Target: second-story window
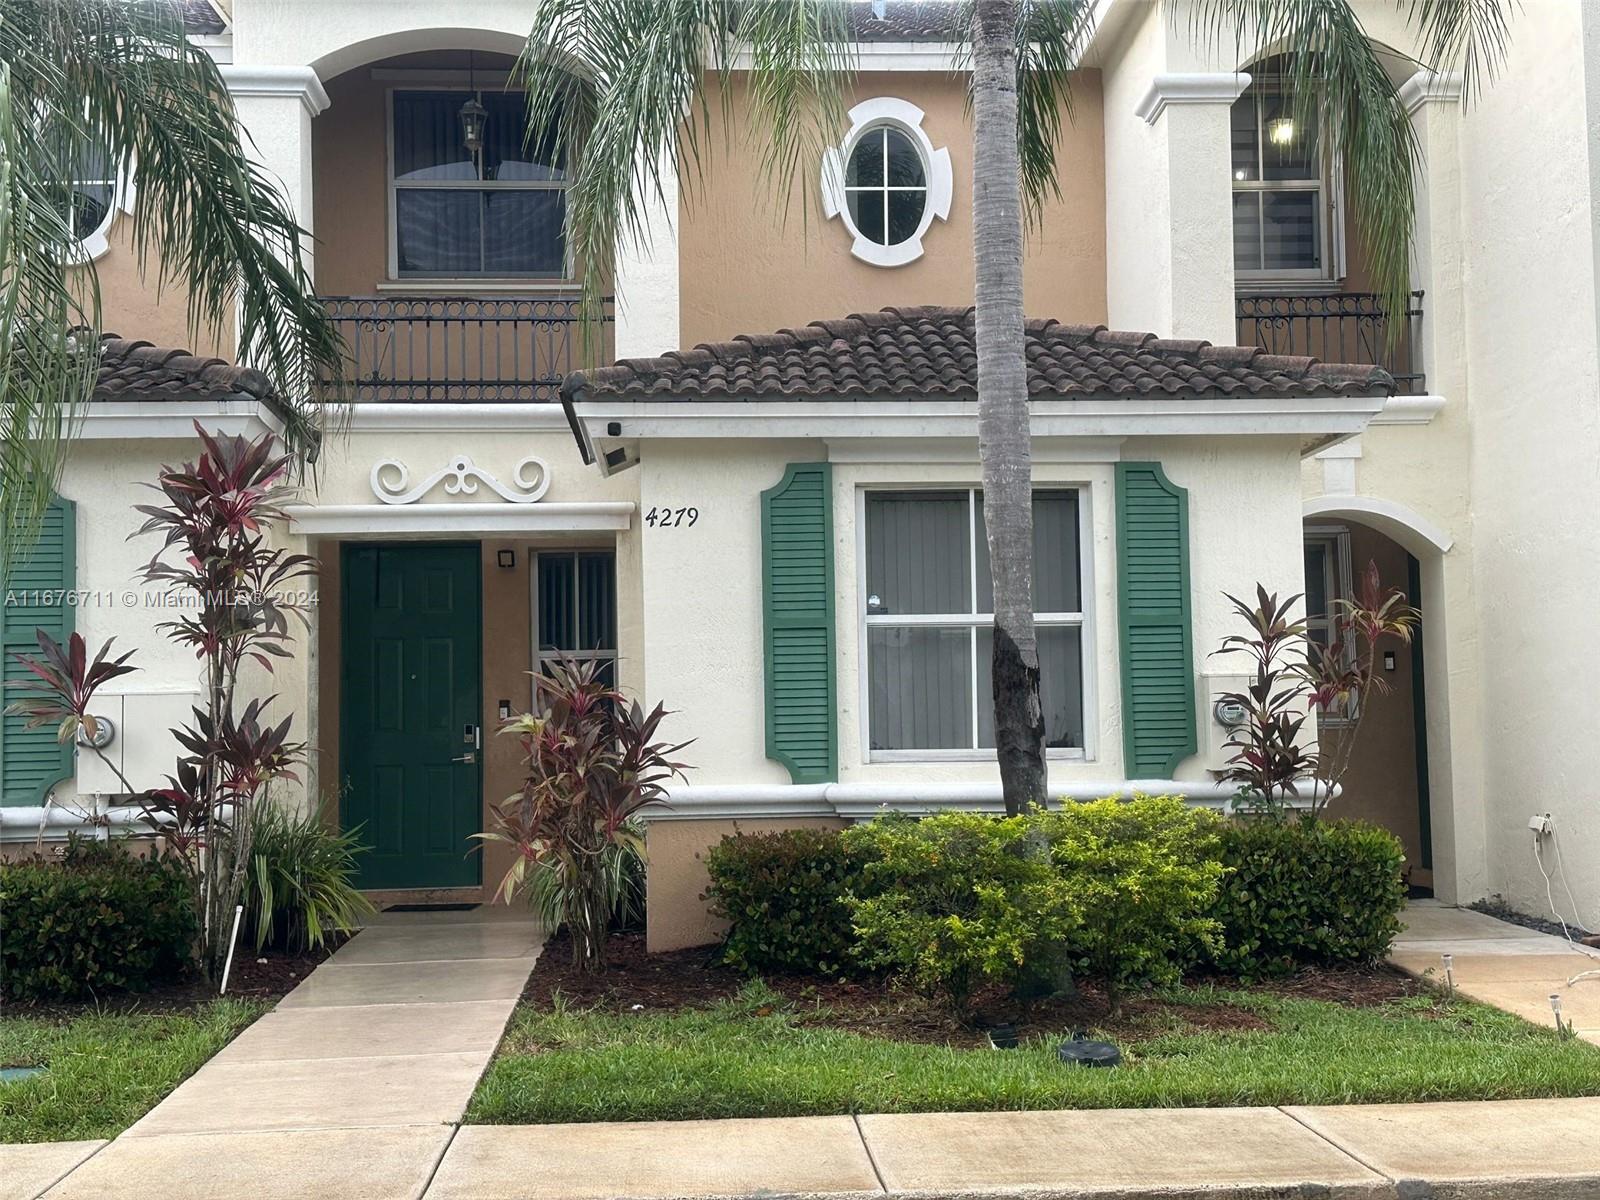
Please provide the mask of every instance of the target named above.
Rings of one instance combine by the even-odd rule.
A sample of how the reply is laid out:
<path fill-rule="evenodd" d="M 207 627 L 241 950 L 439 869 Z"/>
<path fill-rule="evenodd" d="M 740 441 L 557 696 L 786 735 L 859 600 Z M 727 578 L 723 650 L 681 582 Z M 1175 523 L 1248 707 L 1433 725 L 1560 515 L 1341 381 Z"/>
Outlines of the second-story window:
<path fill-rule="evenodd" d="M 1328 171 L 1314 111 L 1300 111 L 1271 62 L 1248 68 L 1255 79 L 1231 109 L 1231 160 L 1235 272 L 1240 282 L 1259 280 L 1314 280 L 1330 278 Z"/>
<path fill-rule="evenodd" d="M 879 245 L 894 246 L 905 242 L 917 233 L 926 207 L 927 185 L 921 154 L 902 130 L 884 126 L 870 129 L 857 143 L 849 158 L 845 187 L 851 218 L 861 234 Z"/>
<path fill-rule="evenodd" d="M 394 272 L 404 278 L 518 277 L 565 278 L 568 272 L 563 227 L 568 164 L 546 139 L 525 139 L 526 98 L 521 92 L 418 89 L 392 92 L 391 170 Z M 481 147 L 471 150 L 464 142 L 461 110 L 474 96 L 485 109 Z"/>

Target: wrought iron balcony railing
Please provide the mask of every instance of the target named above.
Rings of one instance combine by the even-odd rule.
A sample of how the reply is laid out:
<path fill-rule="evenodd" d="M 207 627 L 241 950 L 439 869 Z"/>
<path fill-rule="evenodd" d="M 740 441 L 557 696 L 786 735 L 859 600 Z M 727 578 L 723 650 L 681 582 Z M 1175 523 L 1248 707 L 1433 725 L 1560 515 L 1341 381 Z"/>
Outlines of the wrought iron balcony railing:
<path fill-rule="evenodd" d="M 357 401 L 434 402 L 547 402 L 557 400 L 563 377 L 579 368 L 612 359 L 612 316 L 609 301 L 599 335 L 589 338 L 588 354 L 579 321 L 580 303 L 576 298 L 512 297 L 501 298 L 328 296 L 321 298 L 347 348 L 347 375 Z"/>
<path fill-rule="evenodd" d="M 1384 311 L 1382 296 L 1370 293 L 1343 293 L 1327 295 L 1249 295 L 1236 297 L 1236 334 L 1241 345 L 1257 345 L 1274 354 L 1310 356 L 1326 362 L 1375 363 L 1391 373 L 1401 394 L 1424 394 L 1425 380 L 1416 357 L 1422 314 L 1423 292 L 1415 291 L 1401 318 L 1403 325 L 1397 338 L 1390 338 L 1390 315 Z"/>

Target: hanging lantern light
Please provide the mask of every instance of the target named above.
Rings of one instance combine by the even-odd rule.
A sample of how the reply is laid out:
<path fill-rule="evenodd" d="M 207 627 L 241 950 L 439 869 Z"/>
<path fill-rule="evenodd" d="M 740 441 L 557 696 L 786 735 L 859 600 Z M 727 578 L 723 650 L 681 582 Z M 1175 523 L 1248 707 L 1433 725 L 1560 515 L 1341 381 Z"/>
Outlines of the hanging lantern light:
<path fill-rule="evenodd" d="M 1287 146 L 1294 141 L 1296 134 L 1296 125 L 1292 117 L 1281 116 L 1269 120 L 1266 125 L 1266 129 L 1269 141 L 1274 145 Z"/>
<path fill-rule="evenodd" d="M 475 60 L 469 51 L 469 83 L 470 95 L 459 111 L 458 116 L 461 126 L 463 144 L 469 153 L 475 155 L 483 148 L 487 111 L 478 99 L 475 83 Z"/>

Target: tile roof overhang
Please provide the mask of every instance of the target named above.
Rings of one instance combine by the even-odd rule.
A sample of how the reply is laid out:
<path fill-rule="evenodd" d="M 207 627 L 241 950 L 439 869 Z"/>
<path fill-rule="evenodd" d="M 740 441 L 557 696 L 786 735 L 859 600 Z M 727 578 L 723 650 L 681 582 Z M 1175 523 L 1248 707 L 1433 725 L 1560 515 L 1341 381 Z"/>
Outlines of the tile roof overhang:
<path fill-rule="evenodd" d="M 159 347 L 147 342 L 107 334 L 101 338 L 99 367 L 81 436 L 93 438 L 188 435 L 194 419 L 234 432 L 280 431 L 293 415 L 264 373 L 217 358 L 195 355 L 186 349 Z"/>
<path fill-rule="evenodd" d="M 723 342 L 571 374 L 562 386 L 562 400 L 581 450 L 592 461 L 593 426 L 625 418 L 626 436 L 703 436 L 848 436 L 848 426 L 899 434 L 896 418 L 916 415 L 921 436 L 975 436 L 976 352 L 971 308 L 891 308 Z M 1307 447 L 1358 432 L 1396 390 L 1392 377 L 1379 367 L 1268 354 L 1256 347 L 1222 346 L 1046 320 L 1029 320 L 1025 332 L 1028 395 L 1036 434 L 1221 433 L 1299 432 Z"/>

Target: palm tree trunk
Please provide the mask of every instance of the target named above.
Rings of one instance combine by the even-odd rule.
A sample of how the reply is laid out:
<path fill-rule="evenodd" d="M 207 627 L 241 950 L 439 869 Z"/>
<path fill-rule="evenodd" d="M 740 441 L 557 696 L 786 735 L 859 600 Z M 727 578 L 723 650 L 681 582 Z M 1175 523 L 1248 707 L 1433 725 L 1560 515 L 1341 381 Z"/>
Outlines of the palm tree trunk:
<path fill-rule="evenodd" d="M 1017 0 L 976 0 L 973 21 L 974 204 L 973 208 L 976 285 L 975 325 L 980 449 L 987 533 L 994 592 L 993 685 L 997 754 L 1007 814 L 1046 800 L 1044 736 L 1035 627 L 1033 622 L 1031 464 L 1024 339 L 1021 176 L 1017 137 Z"/>

